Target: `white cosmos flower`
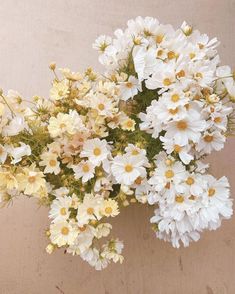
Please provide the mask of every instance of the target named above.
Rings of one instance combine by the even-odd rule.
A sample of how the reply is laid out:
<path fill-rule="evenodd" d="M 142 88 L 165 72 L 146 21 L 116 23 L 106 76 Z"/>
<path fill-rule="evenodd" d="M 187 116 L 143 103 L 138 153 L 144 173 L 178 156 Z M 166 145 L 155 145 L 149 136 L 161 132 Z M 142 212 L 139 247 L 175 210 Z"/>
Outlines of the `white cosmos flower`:
<path fill-rule="evenodd" d="M 198 142 L 201 136 L 201 132 L 206 128 L 206 123 L 201 117 L 199 113 L 195 111 L 189 111 L 187 116 L 183 119 L 176 121 L 170 122 L 166 127 L 166 136 L 174 138 L 176 144 L 185 146 L 184 145 L 188 144 L 189 139 L 190 140 L 194 142 Z"/>
<path fill-rule="evenodd" d="M 59 247 L 66 245 L 70 245 L 74 244 L 78 234 L 78 229 L 71 224 L 67 222 L 59 222 L 50 225 L 50 238 L 51 242 Z"/>
<path fill-rule="evenodd" d="M 60 197 L 55 199 L 54 199 L 51 205 L 51 208 L 49 212 L 49 218 L 53 220 L 51 221 L 54 223 L 62 222 L 65 221 L 69 219 L 70 213 L 69 209 L 71 206 L 72 201 L 71 197 Z"/>
<path fill-rule="evenodd" d="M 39 163 L 40 166 L 45 166 L 44 173 L 55 173 L 53 174 L 57 175 L 59 174 L 61 169 L 60 168 L 60 162 L 58 160 L 58 155 L 56 153 L 49 152 L 45 152 L 40 155 L 41 161 Z"/>
<path fill-rule="evenodd" d="M 106 159 L 109 153 L 107 141 L 105 140 L 101 140 L 97 138 L 93 139 L 90 139 L 84 142 L 82 153 L 81 151 L 80 156 L 81 157 L 87 157 L 91 163 L 95 165 L 96 166 L 100 165 L 100 163 Z"/>
<path fill-rule="evenodd" d="M 79 232 L 73 244 L 72 244 L 68 247 L 67 252 L 72 254 L 75 255 L 75 254 L 79 255 L 83 253 L 91 247 L 92 243 L 96 233 L 96 229 L 93 226 L 87 225 L 80 229 L 79 228 Z"/>
<path fill-rule="evenodd" d="M 72 166 L 73 170 L 75 174 L 75 178 L 77 179 L 82 178 L 82 182 L 84 183 L 88 181 L 92 178 L 94 177 L 95 170 L 95 166 L 89 161 L 86 161 L 82 160 L 79 164 L 75 165 Z"/>
<path fill-rule="evenodd" d="M 11 162 L 13 164 L 15 164 L 21 161 L 23 156 L 30 156 L 31 154 L 31 150 L 30 146 L 24 143 L 20 142 L 20 146 L 16 147 L 10 147 L 8 148 L 8 152 L 13 158 Z"/>
<path fill-rule="evenodd" d="M 131 156 L 128 154 L 124 155 L 119 155 L 114 158 L 111 166 L 111 170 L 114 177 L 118 183 L 126 185 L 130 185 L 140 176 L 145 176 L 146 172 L 145 168 L 143 167 L 144 161 L 142 157 L 140 156 Z"/>
<path fill-rule="evenodd" d="M 23 117 L 19 116 L 15 116 L 10 120 L 9 124 L 4 127 L 2 131 L 2 135 L 5 136 L 14 136 L 18 135 L 21 131 L 26 130 L 24 129 L 28 130 L 28 126 Z"/>
<path fill-rule="evenodd" d="M 219 131 L 216 131 L 212 132 L 205 132 L 203 136 L 198 143 L 196 147 L 196 150 L 200 152 L 200 151 L 204 153 L 202 154 L 210 154 L 212 150 L 216 150 L 217 151 L 221 150 L 224 146 L 225 138 L 224 134 L 223 136 Z"/>
<path fill-rule="evenodd" d="M 167 154 L 170 154 L 174 152 L 179 155 L 179 157 L 183 163 L 187 164 L 191 163 L 190 162 L 194 157 L 190 154 L 190 150 L 191 148 L 189 144 L 184 146 L 181 146 L 177 144 L 175 144 L 175 140 L 166 136 L 164 137 L 161 136 L 160 139 L 163 143 L 163 147 L 166 151 Z"/>
<path fill-rule="evenodd" d="M 112 228 L 112 225 L 108 223 L 100 223 L 96 228 L 96 232 L 95 234 L 96 238 L 101 239 L 99 238 L 106 237 L 109 235 Z"/>
<path fill-rule="evenodd" d="M 100 195 L 86 194 L 83 200 L 83 202 L 78 205 L 77 214 L 77 221 L 79 226 L 82 226 L 89 223 L 90 220 L 97 220 L 101 219 L 102 215 L 100 214 L 100 210 L 103 205 L 103 199 Z"/>
<path fill-rule="evenodd" d="M 142 91 L 141 85 L 138 80 L 133 76 L 129 76 L 128 81 L 124 82 L 123 81 L 120 85 L 120 99 L 126 101 L 130 98 L 132 98 L 139 92 L 137 91 Z"/>

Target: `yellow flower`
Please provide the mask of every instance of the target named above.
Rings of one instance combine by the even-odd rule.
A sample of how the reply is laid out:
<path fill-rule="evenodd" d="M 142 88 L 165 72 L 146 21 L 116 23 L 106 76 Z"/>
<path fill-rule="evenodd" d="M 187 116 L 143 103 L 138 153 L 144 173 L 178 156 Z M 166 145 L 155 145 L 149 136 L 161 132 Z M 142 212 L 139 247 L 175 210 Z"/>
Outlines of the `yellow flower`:
<path fill-rule="evenodd" d="M 69 89 L 68 82 L 66 81 L 62 81 L 60 82 L 55 82 L 54 81 L 53 86 L 50 91 L 50 96 L 52 100 L 60 100 L 67 97 L 69 93 Z"/>
<path fill-rule="evenodd" d="M 0 187 L 8 189 L 18 189 L 18 184 L 17 180 L 13 174 L 11 172 L 7 171 L 4 171 L 0 172 Z"/>
<path fill-rule="evenodd" d="M 110 217 L 114 217 L 118 215 L 119 213 L 118 205 L 117 201 L 116 201 L 112 199 L 107 199 L 109 200 L 104 200 L 103 206 L 101 210 L 101 214 L 107 217 L 112 216 Z"/>
<path fill-rule="evenodd" d="M 40 189 L 45 187 L 46 182 L 44 178 L 44 175 L 38 168 L 37 169 L 35 164 L 33 164 L 29 167 L 25 167 L 23 170 L 23 172 L 17 175 L 17 179 L 19 184 L 19 189 L 25 193 L 25 194 L 30 195 L 36 194 Z"/>

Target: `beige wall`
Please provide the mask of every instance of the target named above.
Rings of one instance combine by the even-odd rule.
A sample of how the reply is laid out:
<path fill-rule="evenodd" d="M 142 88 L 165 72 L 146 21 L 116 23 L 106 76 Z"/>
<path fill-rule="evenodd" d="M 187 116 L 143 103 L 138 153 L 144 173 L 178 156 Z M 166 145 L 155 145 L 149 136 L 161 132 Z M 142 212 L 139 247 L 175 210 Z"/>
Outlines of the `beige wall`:
<path fill-rule="evenodd" d="M 170 245 L 155 239 L 148 222 L 152 209 L 145 206 L 132 206 L 123 211 L 113 223 L 115 233 L 125 241 L 125 261 L 123 265 L 113 265 L 102 272 L 96 272 L 78 257 L 72 257 L 60 251 L 50 256 L 43 251 L 47 241 L 43 234 L 48 222 L 46 208 L 38 209 L 34 200 L 18 199 L 9 209 L 0 210 L 0 294 L 115 294 L 119 293 L 126 294 L 216 294 L 235 293 L 235 218 L 224 222 L 221 230 L 205 233 L 200 241 L 185 249 L 175 250 Z M 116 28 L 124 25 L 127 20 L 138 15 L 159 17 L 160 21 L 178 26 L 185 20 L 212 36 L 216 36 L 221 40 L 220 53 L 222 61 L 235 67 L 235 40 L 234 36 L 235 20 L 235 0 L 229 0 L 125 0 L 0 0 L 0 85 L 5 89 L 17 89 L 26 96 L 37 94 L 47 95 L 50 82 L 50 74 L 47 68 L 49 62 L 55 60 L 61 66 L 67 66 L 75 70 L 91 65 L 99 69 L 96 53 L 92 50 L 91 45 L 97 35 L 110 33 Z M 235 195 L 235 141 L 231 138 L 223 151 L 211 157 L 212 171 L 216 176 L 227 175 L 232 186 L 233 195 Z"/>

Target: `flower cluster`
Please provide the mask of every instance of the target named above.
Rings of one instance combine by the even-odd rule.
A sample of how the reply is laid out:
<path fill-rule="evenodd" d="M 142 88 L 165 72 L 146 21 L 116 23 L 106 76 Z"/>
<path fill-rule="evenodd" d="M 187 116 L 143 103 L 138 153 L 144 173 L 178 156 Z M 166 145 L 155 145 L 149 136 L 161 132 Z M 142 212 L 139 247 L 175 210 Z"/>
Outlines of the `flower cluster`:
<path fill-rule="evenodd" d="M 101 75 L 88 68 L 84 73 L 73 72 L 66 68 L 60 69 L 58 74 L 55 64 L 51 64 L 50 68 L 54 74 L 49 100 L 35 95 L 31 101 L 25 99 L 17 92 L 11 90 L 5 95 L 1 90 L 0 113 L 0 198 L 2 205 L 8 203 L 15 197 L 22 195 L 38 198 L 40 205 L 49 206 L 50 227 L 46 232 L 50 242 L 46 249 L 51 254 L 56 248 L 64 247 L 66 252 L 80 257 L 99 270 L 105 267 L 111 262 L 122 262 L 123 243 L 113 237 L 101 242 L 101 238 L 107 238 L 110 234 L 112 227 L 108 220 L 118 215 L 121 208 L 135 202 L 155 206 L 154 216 L 150 220 L 158 238 L 171 242 L 174 247 L 179 247 L 181 242 L 186 246 L 192 241 L 197 241 L 202 231 L 206 229 L 213 230 L 219 227 L 222 219 L 229 219 L 233 213 L 228 181 L 226 177 L 217 179 L 207 173 L 208 166 L 203 160 L 206 155 L 222 149 L 227 137 L 233 130 L 233 102 L 235 102 L 235 73 L 227 66 L 220 66 L 220 61 L 216 49 L 219 43 L 216 38 L 209 40 L 208 36 L 195 30 L 184 22 L 180 28 L 176 30 L 170 25 L 162 25 L 156 19 L 139 17 L 129 21 L 125 30 L 115 30 L 115 37 L 100 36 L 92 46 L 99 51 L 99 61 L 105 66 L 105 73 Z"/>

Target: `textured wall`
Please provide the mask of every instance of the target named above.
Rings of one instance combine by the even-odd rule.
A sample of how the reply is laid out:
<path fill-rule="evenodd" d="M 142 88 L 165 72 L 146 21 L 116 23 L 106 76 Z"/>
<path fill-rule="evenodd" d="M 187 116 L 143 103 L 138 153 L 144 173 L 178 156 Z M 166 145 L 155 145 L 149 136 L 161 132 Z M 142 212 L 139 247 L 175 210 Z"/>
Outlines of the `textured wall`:
<path fill-rule="evenodd" d="M 125 241 L 125 261 L 123 265 L 112 265 L 102 272 L 96 272 L 78 257 L 72 257 L 60 251 L 50 256 L 45 253 L 44 248 L 48 244 L 43 232 L 48 224 L 46 208 L 38 208 L 34 200 L 18 199 L 9 209 L 0 210 L 0 294 L 118 294 L 179 294 L 216 294 L 235 293 L 235 218 L 224 222 L 221 230 L 205 233 L 200 241 L 185 249 L 176 250 L 169 245 L 154 238 L 148 221 L 153 209 L 142 206 L 133 206 L 126 209 L 113 222 L 115 234 Z M 100 70 L 96 53 L 92 50 L 91 45 L 96 36 L 103 33 L 108 34 L 118 27 L 123 26 L 128 19 L 138 15 L 159 17 L 160 21 L 178 26 L 185 20 L 212 36 L 216 36 L 221 40 L 220 53 L 223 62 L 235 67 L 235 41 L 234 37 L 235 19 L 235 1 L 227 0 L 97 0 L 0 0 L 0 85 L 5 89 L 11 88 L 19 90 L 25 96 L 36 94 L 47 95 L 50 84 L 51 75 L 48 69 L 49 62 L 55 60 L 59 66 L 67 66 L 74 70 L 86 68 L 89 64 Z M 228 175 L 232 187 L 233 195 L 235 195 L 235 141 L 231 138 L 223 151 L 213 155 L 210 159 L 213 174 L 217 176 Z"/>

